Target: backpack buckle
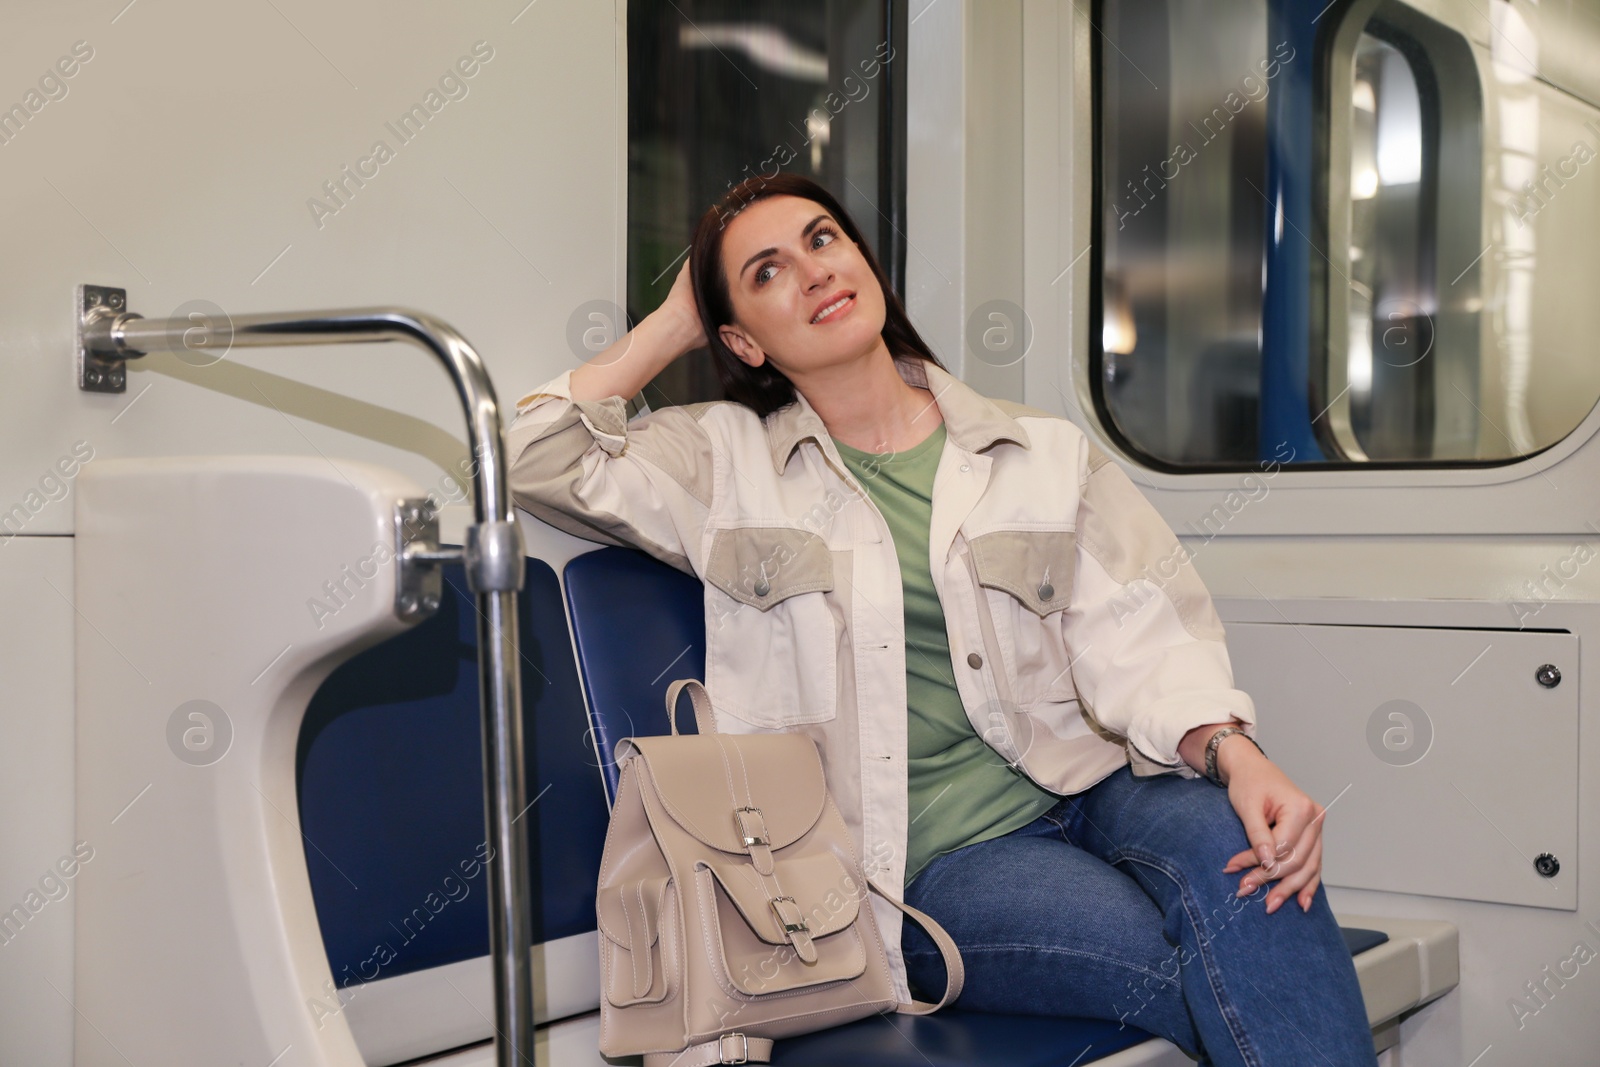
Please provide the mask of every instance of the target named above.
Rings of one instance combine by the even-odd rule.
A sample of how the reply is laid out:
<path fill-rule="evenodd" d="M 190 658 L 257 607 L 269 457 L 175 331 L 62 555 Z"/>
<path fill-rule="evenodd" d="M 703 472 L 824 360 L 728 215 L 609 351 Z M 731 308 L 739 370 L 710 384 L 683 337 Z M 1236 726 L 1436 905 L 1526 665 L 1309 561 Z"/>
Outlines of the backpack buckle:
<path fill-rule="evenodd" d="M 764 816 L 761 809 L 751 806 L 743 806 L 733 810 L 736 826 L 741 835 L 743 844 L 747 849 L 756 846 L 768 846 L 769 842 Z M 753 819 L 746 821 L 753 814 Z"/>
<path fill-rule="evenodd" d="M 771 898 L 769 904 L 784 934 L 809 933 L 809 927 L 794 897 L 785 895 Z M 787 902 L 789 906 L 788 913 L 780 906 L 780 902 Z"/>
<path fill-rule="evenodd" d="M 747 1035 L 742 1032 L 735 1032 L 722 1035 L 718 1038 L 719 1061 L 723 1064 L 747 1064 L 749 1047 Z M 737 1039 L 739 1043 L 736 1052 L 730 1051 L 726 1043 L 732 1039 Z"/>

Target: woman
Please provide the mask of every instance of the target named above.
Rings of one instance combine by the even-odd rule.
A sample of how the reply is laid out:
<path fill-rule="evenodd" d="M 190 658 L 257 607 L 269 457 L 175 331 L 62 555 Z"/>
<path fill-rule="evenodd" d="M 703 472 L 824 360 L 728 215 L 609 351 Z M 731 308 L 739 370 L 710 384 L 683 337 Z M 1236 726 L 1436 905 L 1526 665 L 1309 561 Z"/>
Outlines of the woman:
<path fill-rule="evenodd" d="M 721 731 L 800 730 L 817 740 L 834 796 L 861 849 L 868 876 L 941 922 L 961 948 L 967 971 L 961 1005 L 975 1010 L 1122 1020 L 1217 1064 L 1376 1063 L 1354 970 L 1320 884 L 1322 810 L 1254 745 L 1254 706 L 1233 684 L 1219 619 L 1175 536 L 1128 480 L 1071 422 L 1016 403 L 984 398 L 948 374 L 913 328 L 853 221 L 821 186 L 794 175 L 745 181 L 701 219 L 686 263 L 664 304 L 610 349 L 525 396 L 508 434 L 517 502 L 546 521 L 588 539 L 637 546 L 707 583 L 707 680 Z M 680 354 L 710 344 L 728 400 L 659 410 L 627 423 L 623 403 Z M 921 930 L 875 899 L 898 994 L 943 987 L 941 957 Z"/>

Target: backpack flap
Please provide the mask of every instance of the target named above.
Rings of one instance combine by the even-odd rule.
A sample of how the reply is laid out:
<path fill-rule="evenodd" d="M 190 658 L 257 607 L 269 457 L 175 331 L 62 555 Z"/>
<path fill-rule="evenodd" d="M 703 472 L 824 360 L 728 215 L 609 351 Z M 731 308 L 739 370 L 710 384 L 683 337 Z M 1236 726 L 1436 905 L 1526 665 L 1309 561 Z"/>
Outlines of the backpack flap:
<path fill-rule="evenodd" d="M 822 763 L 815 742 L 801 734 L 633 737 L 627 740 L 642 757 L 659 803 L 679 829 L 701 844 L 723 853 L 751 857 L 761 874 L 771 874 L 771 853 L 789 846 L 811 831 L 822 814 L 827 795 Z"/>

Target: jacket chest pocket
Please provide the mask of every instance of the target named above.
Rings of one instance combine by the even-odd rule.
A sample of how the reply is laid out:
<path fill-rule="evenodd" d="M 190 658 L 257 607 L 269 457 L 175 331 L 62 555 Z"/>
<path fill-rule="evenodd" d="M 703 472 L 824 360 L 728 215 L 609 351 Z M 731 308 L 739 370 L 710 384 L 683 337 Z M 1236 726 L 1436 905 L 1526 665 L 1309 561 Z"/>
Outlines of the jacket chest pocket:
<path fill-rule="evenodd" d="M 1024 707 L 1040 701 L 1071 699 L 1075 694 L 1070 668 L 1072 657 L 1063 637 L 1063 612 L 1070 604 L 1076 564 L 1076 542 L 1073 530 L 998 530 L 973 537 L 967 542 L 981 604 L 987 604 L 1015 702 Z"/>
<path fill-rule="evenodd" d="M 757 727 L 776 729 L 831 720 L 837 715 L 837 628 L 826 595 L 834 588 L 833 557 L 822 537 L 806 529 L 781 526 L 735 526 L 714 531 L 705 566 L 707 647 L 706 685 L 717 708 Z"/>

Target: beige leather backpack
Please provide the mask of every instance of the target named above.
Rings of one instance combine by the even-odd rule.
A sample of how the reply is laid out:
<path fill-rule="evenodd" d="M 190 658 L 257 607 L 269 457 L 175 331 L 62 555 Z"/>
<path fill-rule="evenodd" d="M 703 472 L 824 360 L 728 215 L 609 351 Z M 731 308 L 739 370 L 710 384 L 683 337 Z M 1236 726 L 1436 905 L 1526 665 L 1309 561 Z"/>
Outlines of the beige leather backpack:
<path fill-rule="evenodd" d="M 930 1013 L 959 997 L 965 975 L 956 945 L 933 919 L 869 885 L 845 824 L 827 791 L 818 747 L 804 734 L 718 735 L 706 688 L 693 678 L 674 681 L 666 694 L 671 736 L 625 738 L 616 745 L 621 775 L 603 854 L 597 897 L 602 990 L 600 1051 L 609 1056 L 644 1054 L 644 1067 L 696 1067 L 721 1063 L 770 1062 L 773 1039 L 819 1030 L 883 1012 Z M 899 1003 L 894 996 L 885 949 L 870 904 L 869 887 L 922 924 L 943 952 L 949 984 L 941 1001 Z M 699 735 L 679 735 L 674 707 L 682 689 L 690 688 Z"/>

